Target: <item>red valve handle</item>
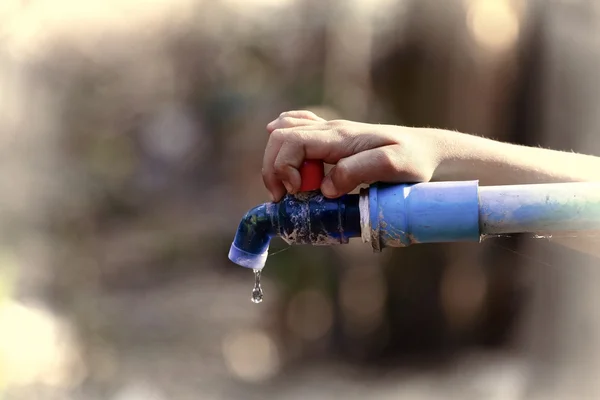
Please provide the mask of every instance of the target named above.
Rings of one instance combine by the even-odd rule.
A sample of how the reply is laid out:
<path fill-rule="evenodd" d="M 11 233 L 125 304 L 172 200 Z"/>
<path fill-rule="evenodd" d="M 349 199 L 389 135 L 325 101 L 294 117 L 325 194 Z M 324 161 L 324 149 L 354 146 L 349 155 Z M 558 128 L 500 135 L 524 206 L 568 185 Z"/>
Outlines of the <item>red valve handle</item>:
<path fill-rule="evenodd" d="M 305 160 L 300 168 L 301 184 L 300 191 L 303 192 L 316 190 L 320 188 L 322 181 L 324 177 L 324 166 L 322 161 L 318 160 Z"/>

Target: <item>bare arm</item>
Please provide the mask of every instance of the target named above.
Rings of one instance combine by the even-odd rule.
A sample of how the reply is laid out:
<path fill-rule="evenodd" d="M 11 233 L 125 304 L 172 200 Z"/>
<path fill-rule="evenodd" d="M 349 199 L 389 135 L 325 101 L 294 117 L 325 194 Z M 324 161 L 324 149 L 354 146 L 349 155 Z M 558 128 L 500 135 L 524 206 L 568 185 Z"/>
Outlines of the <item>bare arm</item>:
<path fill-rule="evenodd" d="M 456 132 L 436 130 L 432 134 L 442 141 L 440 161 L 433 174 L 432 180 L 466 180 L 477 179 L 484 185 L 523 184 L 538 183 L 600 181 L 600 157 L 533 147 L 529 147 L 501 142 Z"/>
<path fill-rule="evenodd" d="M 467 134 L 444 130 L 360 123 L 346 120 L 327 121 L 307 111 L 291 111 L 283 114 L 267 126 L 270 135 L 263 161 L 263 176 L 266 187 L 272 195 L 274 201 L 278 201 L 286 192 L 295 193 L 300 187 L 301 179 L 298 169 L 305 159 L 319 159 L 334 166 L 321 183 L 321 192 L 328 197 L 337 197 L 350 192 L 361 184 L 370 184 L 377 181 L 405 183 L 435 180 L 479 180 L 482 185 L 494 185 L 600 181 L 600 158 L 592 156 L 505 143 Z"/>

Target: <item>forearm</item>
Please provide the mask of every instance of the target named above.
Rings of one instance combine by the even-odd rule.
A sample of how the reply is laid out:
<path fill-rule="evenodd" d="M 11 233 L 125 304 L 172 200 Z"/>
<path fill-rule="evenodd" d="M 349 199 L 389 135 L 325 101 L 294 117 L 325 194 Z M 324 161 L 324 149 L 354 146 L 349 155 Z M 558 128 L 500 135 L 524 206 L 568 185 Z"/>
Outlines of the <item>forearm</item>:
<path fill-rule="evenodd" d="M 600 181 L 600 157 L 511 144 L 499 142 L 484 138 L 450 131 L 436 131 L 440 138 L 440 162 L 433 175 L 433 180 L 479 180 L 482 185 L 528 184 L 539 183 Z"/>

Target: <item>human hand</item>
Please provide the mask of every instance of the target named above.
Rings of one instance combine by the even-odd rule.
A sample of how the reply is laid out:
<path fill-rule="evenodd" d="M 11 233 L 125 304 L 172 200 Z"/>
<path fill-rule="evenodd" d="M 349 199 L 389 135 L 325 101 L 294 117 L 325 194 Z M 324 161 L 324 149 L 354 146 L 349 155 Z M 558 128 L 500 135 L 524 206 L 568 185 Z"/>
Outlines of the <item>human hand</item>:
<path fill-rule="evenodd" d="M 283 113 L 266 127 L 270 135 L 265 151 L 262 170 L 264 183 L 271 194 L 273 201 L 278 201 L 288 192 L 294 194 L 299 190 L 301 183 L 299 168 L 305 159 L 317 159 L 334 166 L 324 179 L 321 185 L 323 195 L 330 198 L 338 197 L 351 191 L 361 184 L 370 184 L 378 181 L 407 183 L 429 181 L 440 162 L 443 146 L 437 130 L 361 123 L 344 120 L 327 121 L 308 111 L 292 111 Z"/>

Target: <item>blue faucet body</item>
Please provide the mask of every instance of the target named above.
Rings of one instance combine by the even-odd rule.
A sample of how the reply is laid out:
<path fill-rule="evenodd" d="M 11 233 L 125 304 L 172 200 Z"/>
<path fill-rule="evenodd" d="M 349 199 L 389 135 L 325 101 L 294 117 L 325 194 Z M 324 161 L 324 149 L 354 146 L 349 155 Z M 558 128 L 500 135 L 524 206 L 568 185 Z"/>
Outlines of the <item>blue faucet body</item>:
<path fill-rule="evenodd" d="M 357 195 L 348 195 L 335 199 L 327 199 L 319 191 L 300 193 L 298 196 L 286 195 L 279 203 L 266 203 L 258 206 L 249 211 L 242 219 L 229 252 L 229 258 L 237 264 L 248 268 L 263 269 L 268 253 L 269 244 L 273 236 L 279 236 L 289 244 L 331 245 L 348 243 L 350 238 L 360 236 L 360 218 Z"/>
<path fill-rule="evenodd" d="M 347 243 L 352 237 L 362 237 L 364 242 L 370 242 L 375 252 L 387 247 L 404 247 L 412 244 L 466 241 L 478 242 L 486 235 L 521 233 L 549 234 L 559 231 L 579 231 L 600 230 L 600 183 L 567 183 L 479 187 L 477 180 L 460 182 L 437 182 L 410 184 L 375 184 L 357 194 L 346 195 L 336 199 L 327 199 L 317 191 L 286 196 L 279 203 L 265 203 L 254 208 L 243 217 L 230 250 L 229 258 L 238 265 L 255 269 L 262 269 L 266 261 L 270 240 L 275 236 L 280 236 L 290 244 L 330 245 Z"/>

